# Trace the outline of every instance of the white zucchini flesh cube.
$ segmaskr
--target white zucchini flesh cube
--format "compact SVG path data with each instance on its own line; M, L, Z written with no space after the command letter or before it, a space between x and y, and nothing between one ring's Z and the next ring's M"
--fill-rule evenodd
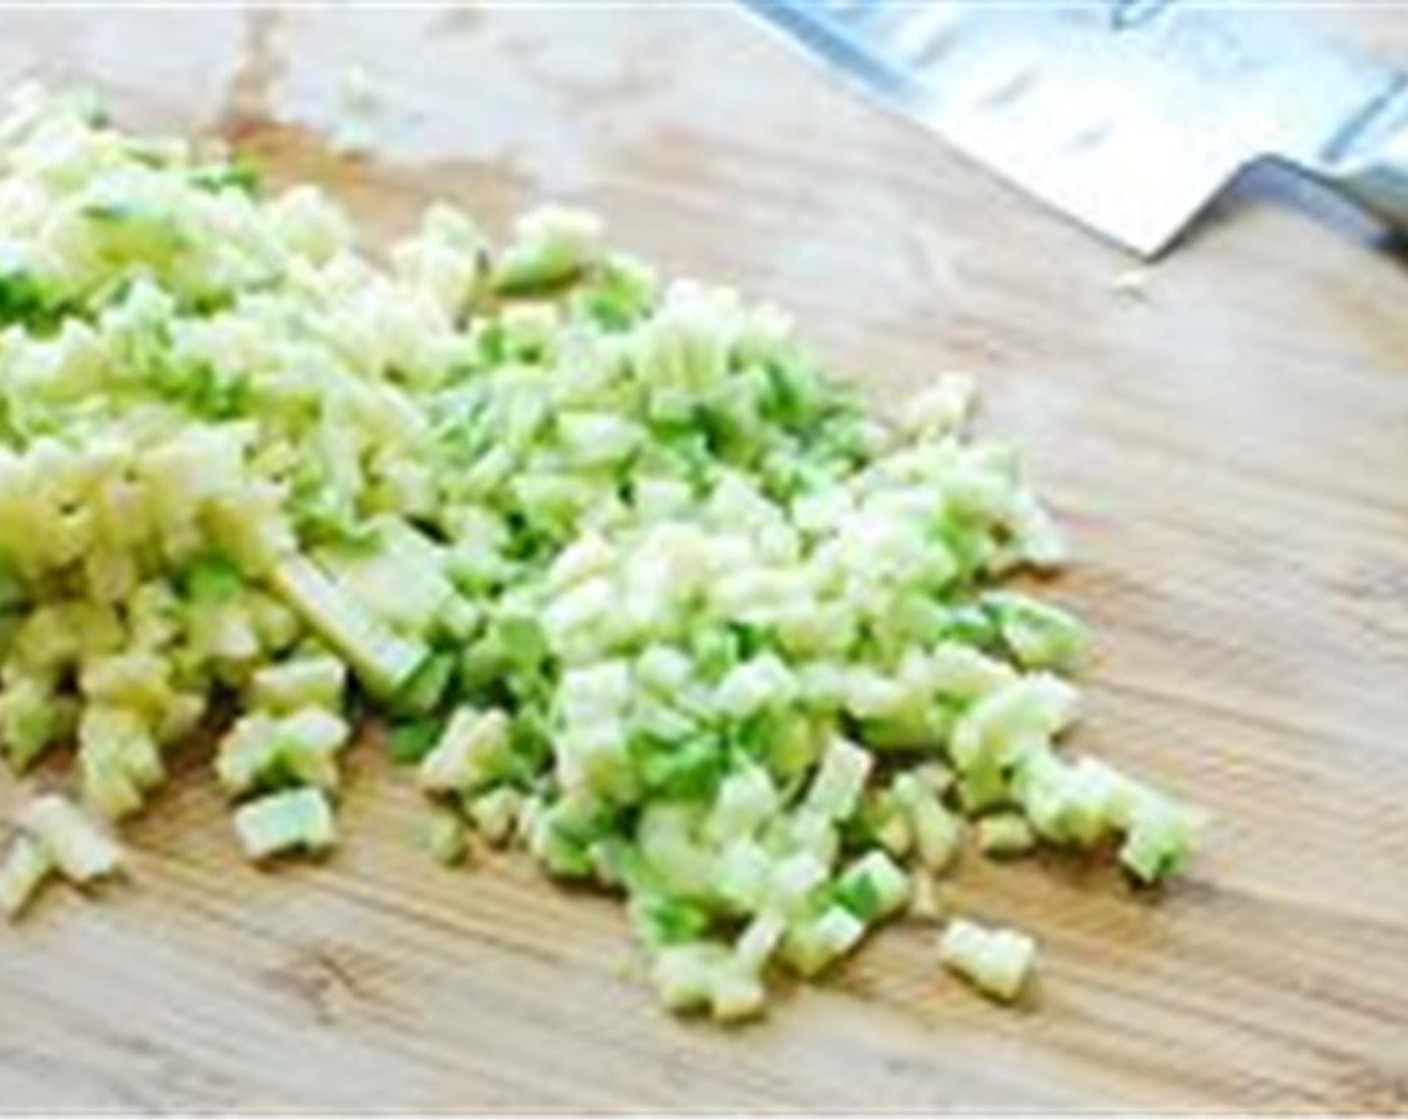
M459 815L447 809L436 809L427 819L424 828L424 841L429 852L436 861L446 866L453 866L463 861L468 853L468 844L465 826Z
M672 893L687 897L707 897L719 887L720 855L701 844L695 834L696 816L687 806L655 801L646 807L638 824L637 841L641 852Z
M120 848L75 805L60 795L52 794L38 797L21 808L16 821L46 852L66 878L78 883L86 883L113 875L121 868L123 860Z
M766 769L760 766L751 766L731 774L723 781L705 828L707 839L720 846L751 835L777 810L780 801L776 788Z
M55 861L38 842L26 835L20 834L15 839L0 869L0 912L12 920L17 919L38 893L39 889L55 870Z
M869 752L840 736L834 736L831 741L806 796L806 808L830 820L846 820L854 813L873 765L873 757Z
M923 922L933 922L939 919L944 911L944 904L935 880L929 872L921 869L914 872L911 878L910 899L907 913L912 917Z
M652 968L652 981L664 1007L676 1011L687 1011L707 1006L712 998L717 970L731 961L728 952L724 946L708 942L699 942L668 946L656 953Z
M912 774L903 774L894 782L895 797L907 815L920 863L929 870L936 872L944 870L953 860L958 851L963 833L961 820L942 805L937 795Z
M250 681L249 702L254 708L281 714L310 704L335 711L340 708L346 683L346 671L342 662L330 653L298 658L257 669Z
M1136 798L1130 814L1129 828L1119 854L1120 863L1142 883L1151 884L1182 868L1196 847L1207 820L1204 814L1179 804L1161 794L1145 791Z
M757 975L739 966L734 961L715 969L710 990L710 1012L714 1020L721 1022L736 1022L756 1017L762 1013L766 1004L766 989Z
M507 714L496 708L484 712L467 705L456 710L436 746L422 761L418 773L419 786L427 792L465 792L494 778L508 747L511 727Z
M977 825L977 840L980 850L989 855L998 856L1018 855L1029 851L1035 846L1036 837L1028 821L1017 812L997 812L981 818Z
M1072 685L1048 673L1040 672L1031 674L985 696L965 712L954 727L950 748L953 761L960 771L980 769L986 764L1005 766L1017 761L1028 750L1045 746L1074 720L1079 694Z
M266 795L239 808L234 815L234 827L242 849L248 858L258 861L277 854L300 850L315 853L330 849L336 841L335 823L328 797L319 789L303 788Z
M741 933L735 945L734 954L739 963L751 972L756 973L776 951L786 933L787 925L785 917L776 910L758 914Z
M714 699L719 711L736 718L744 719L771 706L790 703L796 695L798 687L795 677L782 661L773 654L763 654L733 668L717 687Z
M524 799L520 792L507 786L502 786L476 796L468 802L468 812L476 830L491 845L506 844L512 837Z
M286 782L293 780L327 789L335 789L339 781L335 758L351 737L351 728L342 717L319 707L306 707L282 716L270 716L257 711L240 718L221 742L216 761L216 770L222 786L228 793L238 795L276 778Z
M1029 936L1013 929L984 927L967 919L955 918L946 928L939 940L939 955L942 962L985 994L1004 1002L1011 1002L1019 995L1033 967L1037 943Z

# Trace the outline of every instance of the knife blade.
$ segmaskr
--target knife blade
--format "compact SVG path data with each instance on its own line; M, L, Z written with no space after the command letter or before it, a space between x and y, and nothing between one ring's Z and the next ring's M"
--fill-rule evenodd
M1187 0L1054 0L1014 3L973 0L742 0L745 5L890 106L915 118L962 152L1056 209L1142 256L1158 255L1244 167L1267 158L1283 161L1335 186L1398 223L1408 215L1408 79L1393 67L1320 36L1302 22L1267 5L1198 3Z

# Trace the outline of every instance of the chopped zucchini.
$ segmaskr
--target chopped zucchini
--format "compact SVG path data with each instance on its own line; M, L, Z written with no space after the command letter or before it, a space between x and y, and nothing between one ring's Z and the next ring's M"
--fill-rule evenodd
M1003 928L989 929L963 918L951 920L940 938L939 953L942 962L985 994L1005 1003L1015 1000L1026 983L1034 963L1036 944L1032 938L1018 931Z
M388 749L436 803L427 842L443 860L460 858L469 826L491 844L521 843L548 872L622 893L666 1004L732 1021L759 1013L774 963L815 975L903 906L932 914L933 878L951 869L969 816L986 851L1119 841L1121 863L1135 880L1155 882L1184 864L1201 829L1197 813L1089 759L1065 760L1059 741L1075 717L1084 632L1072 614L1000 583L1011 570L1058 562L1064 545L1010 446L971 435L972 382L947 374L884 422L799 339L787 314L722 287L666 277L608 245L596 216L560 205L526 214L499 248L469 216L440 203L384 258L366 253L343 209L311 185L265 195L238 163L206 160L185 143L128 136L66 100L27 92L0 126L0 374L0 748L15 770L74 740L84 803L113 820L150 806L165 775L165 757L212 713L230 716L213 761L250 858L331 847L340 757L364 716L391 721ZM68 803L49 798L26 810L27 832L0 876L0 901L17 910L48 871L86 880L116 869L118 849ZM977 953L980 984L1011 990L1025 943L954 928L955 962Z
M0 911L10 920L17 919L55 869L55 860L41 844L27 835L21 834L15 838L0 868Z
M123 860L120 848L71 802L56 794L46 794L31 801L20 809L17 819L20 826L54 863L64 877L81 884L112 876L120 870Z
M336 841L335 824L331 807L325 792L314 788L300 788L268 794L237 809L234 815L234 826L241 848L249 859L259 861L275 855L297 851L317 853L330 849Z

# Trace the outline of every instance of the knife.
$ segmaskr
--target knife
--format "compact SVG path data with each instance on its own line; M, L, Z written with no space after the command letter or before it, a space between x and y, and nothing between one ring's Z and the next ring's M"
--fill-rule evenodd
M1144 257L1165 251L1203 208L1243 169L1260 161L1276 161L1335 189L1399 229L1408 228L1408 77L1389 65L1317 35L1301 21L1264 3L1198 3L1193 0L928 0L742 0L743 4L890 106L922 122L963 153L1070 217Z

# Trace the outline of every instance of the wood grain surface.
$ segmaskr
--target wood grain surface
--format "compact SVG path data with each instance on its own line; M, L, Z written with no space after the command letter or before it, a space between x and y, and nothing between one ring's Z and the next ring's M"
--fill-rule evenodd
M499 229L517 209L549 196L584 201L607 215L619 241L680 272L729 281L791 307L835 362L864 380L882 405L949 367L973 371L986 395L985 428L1018 439L1075 539L1078 564L1050 588L1094 622L1100 647L1077 744L1199 800L1216 815L1207 850L1188 877L1156 901L1132 895L1111 871L1052 858L1000 867L969 860L952 893L958 905L1036 931L1044 954L1037 998L1015 1012L994 1008L942 974L929 928L893 927L822 985L784 991L764 1024L733 1031L674 1020L654 1006L616 904L546 883L523 858L494 858L459 873L432 866L414 841L420 799L366 744L355 751L343 846L330 862L261 873L241 863L206 765L196 756L131 835L136 874L95 901L52 890L16 930L0 930L0 1110L88 1108L720 1109L1169 1108L1408 1110L1408 326L1405 260L1375 245L1367 222L1252 183L1235 191L1135 293L1113 283L1130 262L857 97L726 5L567 5L445 11L38 10L0 13L0 84L33 74L97 83L125 122L230 137L280 179L313 178L334 188L377 239L405 229L432 196L454 196ZM378 95L374 155L344 159L329 144L348 67L361 67ZM1334 13L1349 32L1408 63L1408 9L1377 3ZM0 810L22 792L0 778Z

